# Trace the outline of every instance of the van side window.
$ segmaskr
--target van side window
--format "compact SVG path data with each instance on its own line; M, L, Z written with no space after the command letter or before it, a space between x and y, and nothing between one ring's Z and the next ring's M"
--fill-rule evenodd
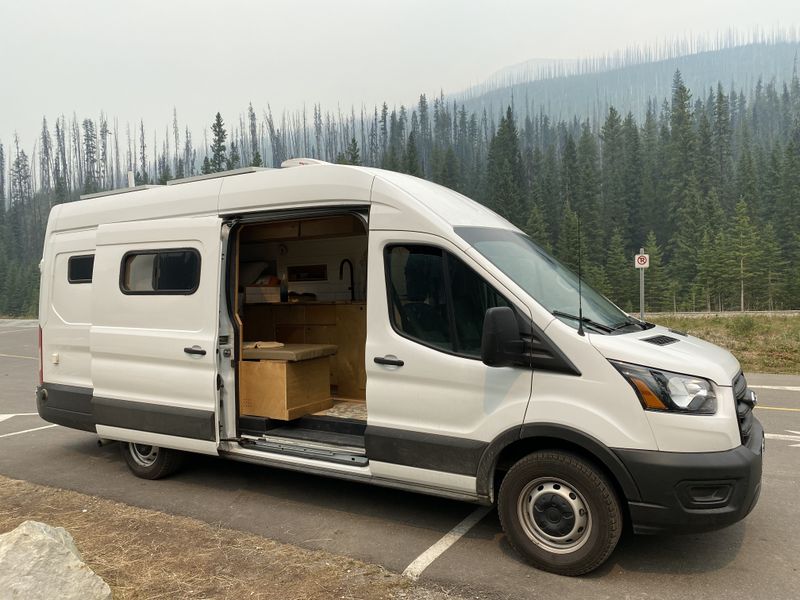
M91 283L92 281L94 259L94 255L82 255L78 256L73 256L68 259L68 282L72 284L87 283Z
M390 309L390 319L395 330L402 335L438 349L472 358L479 358L484 317L487 308L511 305L489 285L482 277L453 255L436 247L421 245L394 245L387 248L386 263L388 298Z
M179 249L175 250L160 250L126 253L123 258L120 279L120 289L127 294L181 294L188 295L194 293L199 285L200 269L200 255L195 249Z

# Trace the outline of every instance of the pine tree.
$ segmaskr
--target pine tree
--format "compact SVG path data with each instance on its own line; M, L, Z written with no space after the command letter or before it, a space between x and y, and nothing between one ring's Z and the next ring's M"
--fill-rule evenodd
M418 153L416 132L412 129L407 140L405 155L405 166L404 171L409 174L418 177L422 175L420 167L419 153Z
M145 133L143 123L143 121L140 121L140 134L139 138L140 142L139 159L139 168L135 174L135 185L146 185L150 183L147 167L147 161L145 137Z
M600 138L602 142L602 178L601 182L602 204L603 209L601 219L605 223L613 223L623 231L628 232L628 223L629 209L626 203L624 179L625 158L624 147L625 142L621 118L617 110L612 106L609 111L600 133ZM603 246L605 236L599 237Z
M551 248L548 231L544 219L543 214L538 205L534 203L531 208L524 230L527 235L540 246L549 252Z
M662 252L655 234L651 229L647 236L644 247L645 251L649 256L649 267L645 273L645 307L648 312L669 310L672 304L672 284L664 269Z
M582 124L582 130L577 149L578 168L577 179L574 186L575 192L575 211L580 215L589 246L593 248L600 248L604 246L605 237L604 233L605 229L601 210L600 197L601 184L597 141L591 130L588 120Z
M361 161L358 143L355 137L352 137L348 145L345 153L347 164L354 165L360 165Z
M93 121L86 118L83 122L83 130L84 152L83 150L84 165L83 169L84 175L84 183L83 194L91 194L99 191L97 167L97 152L95 127Z
M221 172L225 170L227 165L226 148L226 143L227 133L224 127L224 123L220 113L217 112L213 123L211 127L212 135L212 139L210 165L211 172Z
M632 292L635 272L631 259L626 258L625 244L619 227L615 227L609 240L605 264L605 273L608 280L608 294L610 299L624 309L631 311L633 307L633 296Z
M510 105L501 120L497 132L491 141L487 161L487 202L488 206L513 223L521 223L525 210L522 161L519 149L519 138Z
M241 160L240 156L236 142L231 142L231 148L230 155L226 159L226 169L231 170L239 168L241 165Z
M732 223L731 232L733 242L729 256L730 270L737 273L737 281L739 289L739 302L740 310L744 311L752 296L758 268L761 258L756 232L750 220L747 203L741 199L736 206L734 218Z
M578 254L579 244L581 244L581 251L585 248L585 244L582 238L579 242L578 227L578 216L566 202L562 212L562 219L560 224L558 241L555 250L556 257L566 266L573 271L577 272L578 268Z
M0 143L0 210L0 214L5 214L6 185L5 176L6 171L5 166L5 157L4 148L2 143Z
M714 185L717 189L724 206L728 207L731 199L732 145L732 136L730 106L728 97L726 96L720 83L717 87L714 108L714 117L712 130L714 178Z
M250 166L259 167L263 165L263 161L259 149L259 142L256 115L251 102L248 107L249 134L251 150L251 159Z
M773 228L771 224L767 224L760 233L758 244L759 248L758 257L758 265L756 266L757 278L756 286L764 303L763 308L770 311L775 310L783 305L788 264L785 260Z

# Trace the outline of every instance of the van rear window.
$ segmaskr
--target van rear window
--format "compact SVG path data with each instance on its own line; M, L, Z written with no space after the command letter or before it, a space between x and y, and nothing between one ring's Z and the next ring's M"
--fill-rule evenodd
M190 295L196 291L199 284L201 259L196 249L166 249L127 253L123 258L120 276L120 287L123 293L130 294L179 294Z
M73 256L68 259L68 280L70 284L88 283L92 282L94 255L83 255L79 256Z

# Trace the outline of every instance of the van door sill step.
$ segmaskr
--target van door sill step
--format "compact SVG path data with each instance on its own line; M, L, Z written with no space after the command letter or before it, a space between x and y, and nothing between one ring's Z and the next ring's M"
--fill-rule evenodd
M352 449L359 453L348 452L348 448L326 448L320 445L302 445L290 440L280 441L276 439L269 440L261 439L249 439L245 438L239 442L242 447L267 452L311 459L341 464L360 466L366 466L369 462L361 449Z
M339 446L343 447L364 449L364 436L330 431L292 427L279 427L267 431L261 438L264 439L279 438L295 440L312 444L318 444Z

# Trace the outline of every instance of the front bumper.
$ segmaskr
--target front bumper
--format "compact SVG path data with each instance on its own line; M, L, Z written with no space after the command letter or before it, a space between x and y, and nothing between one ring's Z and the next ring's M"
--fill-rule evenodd
M628 501L630 517L635 533L692 533L723 528L744 518L754 507L760 494L764 440L763 426L754 418L747 443L729 451L702 453L683 453L618 449L613 450L629 471L639 489L641 501Z

